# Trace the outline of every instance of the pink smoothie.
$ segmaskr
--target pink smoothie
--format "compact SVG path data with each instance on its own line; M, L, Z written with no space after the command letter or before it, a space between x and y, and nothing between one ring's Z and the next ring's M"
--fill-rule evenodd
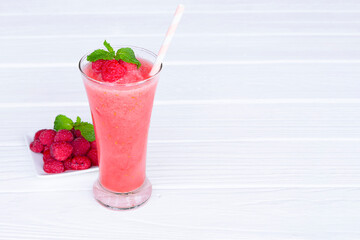
M102 186L107 189L114 192L129 192L138 188L143 184L145 179L147 139L150 120L155 92L158 80L158 76L150 79L148 75L153 63L137 58L142 64L140 68L129 71L118 81L113 83L103 82L97 82L85 77L83 78L90 106L95 130L99 161L99 168L100 170L99 179ZM89 77L98 80L101 78L91 70L91 63L84 67L84 73Z

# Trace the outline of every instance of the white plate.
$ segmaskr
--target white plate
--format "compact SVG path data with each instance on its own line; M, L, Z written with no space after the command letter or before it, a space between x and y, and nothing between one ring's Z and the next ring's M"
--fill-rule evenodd
M60 173L52 174L46 173L43 169L43 154L41 153L35 153L30 150L29 146L32 141L36 131L32 132L34 133L27 133L25 136L25 140L27 148L35 170L36 175L40 177L51 177L73 175L85 173L98 171L98 166L93 166L88 169L84 170L68 170L64 172Z

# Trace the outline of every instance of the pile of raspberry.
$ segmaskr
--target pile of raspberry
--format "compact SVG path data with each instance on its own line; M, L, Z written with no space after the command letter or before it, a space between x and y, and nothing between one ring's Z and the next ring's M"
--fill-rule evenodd
M34 137L34 141L30 145L30 149L36 153L42 153L44 163L43 168L46 173L60 173L69 170L82 170L90 168L92 166L98 166L98 159L96 145L96 141L90 142L84 138L79 130L72 129L71 131L67 130L61 130L57 131L50 129L43 129L38 131L37 131Z

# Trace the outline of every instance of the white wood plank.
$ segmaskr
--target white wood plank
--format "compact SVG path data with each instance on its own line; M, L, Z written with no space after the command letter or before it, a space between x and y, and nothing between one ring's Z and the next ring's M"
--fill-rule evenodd
M185 13L178 30L177 34L207 34L250 33L301 33L305 32L312 33L358 33L360 12L350 13L250 13L225 13L216 14L200 13ZM96 14L74 15L61 15L57 16L51 15L21 16L0 16L0 32L7 36L25 36L74 35L90 35L105 36L109 34L119 36L130 34L164 34L168 26L172 13L151 13L147 14L118 14L100 15Z
M217 65L196 65L192 66L174 65L165 65L157 91L156 100L161 101L188 100L192 101L230 99L247 100L262 99L339 99L354 99L359 98L360 86L357 81L360 77L360 64L319 64L279 64L227 65L223 64ZM7 86L0 89L0 104L15 103L31 103L35 104L60 102L70 104L76 102L87 102L86 93L75 63L73 67L53 67L0 69L0 79L7 79Z
M310 138L325 139L360 139L360 104L288 104L281 104L182 104L178 105L170 104L155 104L152 119L149 140L154 142L185 141L223 141L261 139L306 139ZM69 116L74 119L78 115L91 122L90 111L87 106L77 106L73 107L67 106L39 107L0 108L0 115L2 119L0 130L0 145L23 145L23 135L27 132L48 127L52 127L55 116L61 113Z
M1 211L3 217L0 223L0 236L4 239L143 239L192 239L196 238L205 239L263 239L267 240L298 239L326 239L330 240L357 239L360 235L358 227L359 218L360 188L346 188L342 189L326 188L312 189L284 188L246 189L215 189L175 190L154 190L153 195L149 203L140 209L126 212L115 212L104 209L92 198L91 190L53 192L49 193L37 192L21 193L1 193L0 203L3 207Z
M35 0L31 1L21 0L16 1L6 1L0 2L0 14L4 15L43 14L73 14L94 13L103 14L117 12L117 13L148 12L171 12L178 3L176 0L169 0L165 1L159 0L154 0L150 2L145 0L131 1L101 0L103 1L91 0L79 0L75 1L67 0L57 1ZM275 1L259 0L255 1L247 0L228 0L224 1L212 0L199 0L195 1L187 0L181 2L185 4L187 12L227 11L247 11L251 12L262 11L291 11L296 12L307 11L312 12L321 11L347 11L351 12L360 10L360 5L358 1L354 0L350 1L334 0L330 1L324 0L317 1L307 0L300 1L288 0L279 0Z
M326 62L337 61L354 61L359 64L360 62L360 46L356 43L360 42L360 36L250 36L176 36L169 52L166 58L166 62L177 65L197 63L197 62L205 64L215 62L219 63L258 64L263 62L272 64L289 62L314 61L322 61ZM7 68L7 66L16 67L46 66L46 64L67 64L75 67L80 58L88 52L102 47L102 42L106 39L114 45L119 44L127 44L144 47L153 51L157 52L161 45L163 36L153 36L141 37L137 36L117 37L106 38L105 36L98 36L93 38L82 37L80 38L62 38L64 37L45 39L0 39L0 51L4 57L0 59L0 68ZM14 53L14 49L21 53L21 57Z

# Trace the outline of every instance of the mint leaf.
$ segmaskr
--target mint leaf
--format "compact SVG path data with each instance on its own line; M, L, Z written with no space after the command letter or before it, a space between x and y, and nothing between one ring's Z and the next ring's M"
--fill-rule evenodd
M114 50L110 44L105 40L103 44L106 48L109 51L107 51L103 49L98 49L93 52L87 56L87 60L91 62L94 62L101 59L104 60L111 60L115 58L117 60L121 60L128 63L136 64L138 69L141 65L141 62L136 59L134 51L130 48L122 48L118 50L117 49L116 55Z
M110 53L115 57L115 53L113 49L109 43L105 40L103 44L109 52Z
M87 56L87 61L94 62L101 59L106 60L112 60L114 58L113 54L105 50L101 49L98 49L96 50Z
M75 125L76 125L81 123L81 119L78 115L76 121Z
M57 115L54 122L54 129L57 131L63 129L71 130L72 129L74 124L72 120L66 116L61 114L59 115Z
M115 58L116 60L120 60L120 59L124 61L125 62L132 63L137 65L137 67L138 69L141 65L140 61L137 60L135 56L134 51L130 48L120 48L116 53Z
M80 130L80 131L82 135L86 140L90 142L95 141L95 134L93 125L87 122L82 122L80 123L75 125L74 127L76 130Z

